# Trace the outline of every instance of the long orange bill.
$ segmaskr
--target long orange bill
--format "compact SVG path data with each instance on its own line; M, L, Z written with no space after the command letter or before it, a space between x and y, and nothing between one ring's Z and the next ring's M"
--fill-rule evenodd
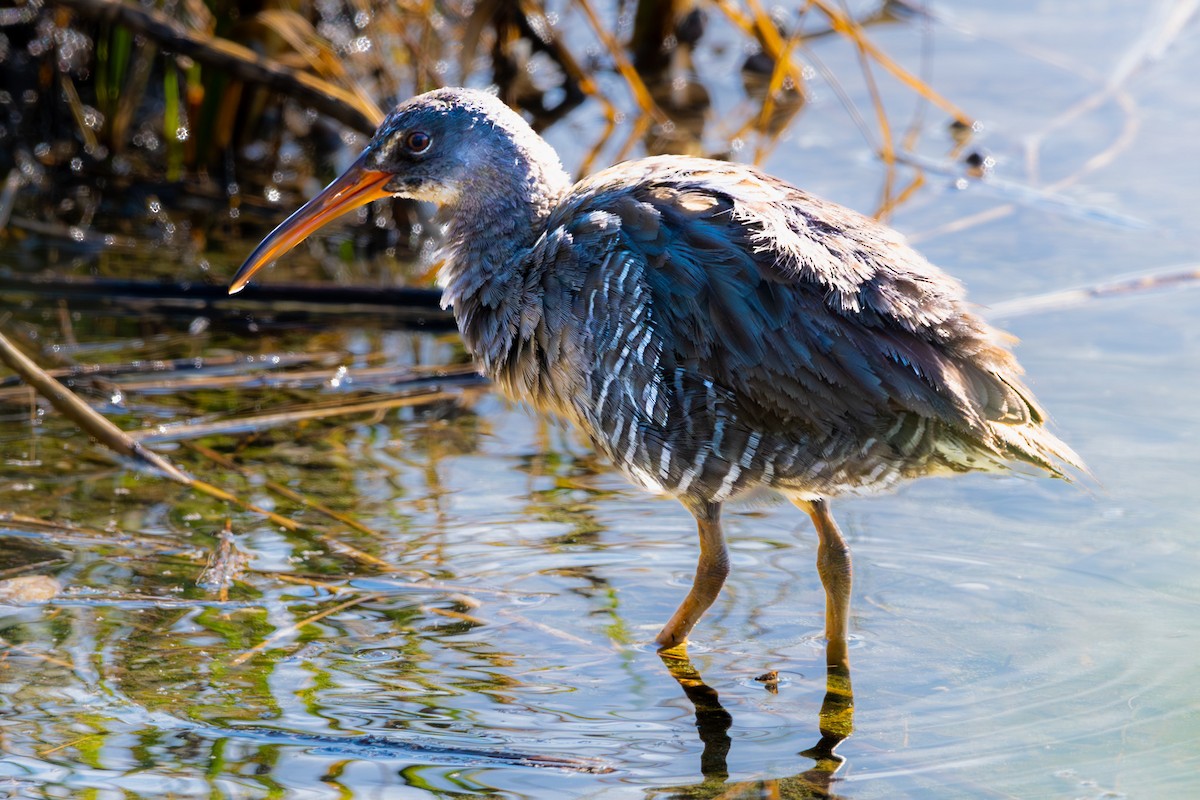
M230 295L239 292L262 267L282 256L323 225L348 212L375 200L391 196L384 188L388 181L394 176L390 173L368 169L364 166L366 152L345 171L345 172L273 230L256 248L235 275L229 289Z

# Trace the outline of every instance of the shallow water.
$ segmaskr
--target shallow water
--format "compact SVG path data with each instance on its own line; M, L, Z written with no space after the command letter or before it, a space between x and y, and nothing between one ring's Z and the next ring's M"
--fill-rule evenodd
M0 663L0 786L14 796L576 797L1191 798L1200 793L1200 690L1196 687L1200 585L1194 496L1200 463L1200 293L1179 288L1096 299L1075 307L1004 316L1033 389L1095 475L1094 485L983 476L916 482L886 497L841 499L832 506L854 550L853 734L837 748L841 766L799 754L816 744L825 683L814 537L805 516L785 505L731 511L725 523L735 567L727 588L693 635L691 663L720 700L692 701L649 644L691 579L695 555L693 522L679 504L632 490L573 437L486 393L462 408L394 412L372 421L272 432L242 453L274 479L354 515L381 536L338 530L338 538L397 567L375 571L245 512L221 508L153 478L108 466L61 421L47 418L32 441L28 422L13 414L0 423L0 510L62 519L128 539L71 548L14 523L3 540L4 568L65 555L50 571L70 590L52 601L0 607L0 635L9 646ZM1071 202L1030 201L1002 184L955 189L953 178L936 174L891 220L988 305L1193 260L1200 249L1190 155L1200 134L1200 22L1169 26L1194 3L948 4L935 7L943 20L873 28L873 40L906 64L931 43L934 85L986 123L978 143L998 159L996 178L1043 187L1108 159L1058 191ZM883 171L828 89L817 82L814 101L767 160L766 168L826 197L873 211ZM459 357L453 338L370 329L326 331L307 345L346 354L382 352L390 364L443 364ZM135 347L110 322L81 318L74 325L80 341L123 342L115 358L180 356L242 346L283 352L306 345L307 333L280 334L267 345L176 336ZM221 604L194 586L197 558L227 516L254 572ZM831 39L812 48L835 75L857 74L855 52ZM596 112L583 109L548 136L572 163L574 131ZM719 109L738 78L714 62L707 77ZM1012 213L951 231L949 225L1012 202ZM228 395L239 408L285 401L279 394ZM913 99L884 80L886 96L902 119ZM253 499L274 503L259 481L228 478ZM1028 172L1025 145L1044 131L1036 176ZM1076 117L1065 113L1112 81L1116 88ZM288 634L287 626L349 600L359 601ZM170 396L143 401L142 414L169 413ZM305 576L316 585L267 580L266 570ZM204 462L167 445L164 449L196 472ZM938 142L940 117L927 113L928 140ZM266 653L237 659L278 630ZM777 694L754 678L778 670ZM860 108L869 108L861 86L846 84Z

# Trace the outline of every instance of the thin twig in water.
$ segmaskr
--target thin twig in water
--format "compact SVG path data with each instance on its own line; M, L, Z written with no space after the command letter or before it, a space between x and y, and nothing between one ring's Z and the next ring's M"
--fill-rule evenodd
M1172 287L1200 285L1200 264L1195 263L1154 270L1087 286L1064 290L1007 301L990 306L988 319L1004 319L1066 309L1086 304L1094 300Z
M1089 174L1109 164L1122 152L1129 148L1134 142L1141 123L1135 115L1135 103L1130 95L1122 91L1115 97L1116 101L1125 113L1124 125L1113 141L1101 151L1095 154L1076 170L1063 178L1045 186L1044 191L1048 197L1077 183ZM909 234L908 241L915 244L928 239L961 232L976 226L1001 219L1015 212L1017 208L1016 203L1007 203L981 212L954 220L931 230ZM1073 204L1062 204L1063 209L1071 209Z
M255 655L283 639L296 634L303 627L346 609L360 604L383 598L385 594L377 593L356 597L324 610L296 623L277 630L256 645L232 659L229 663L234 666L240 665Z
M35 571L61 563L67 560L63 555L59 557L20 565L0 570L0 579L8 578L12 576L16 576L23 573Z
M475 366L446 367L439 366L393 366L350 368L343 367L296 371L274 370L215 376L189 374L184 377L166 377L154 380L123 380L116 384L124 393L149 392L173 392L240 387L305 389L329 385L335 376L341 386L360 388L385 386L395 389L401 389L419 384L432 382L445 383L457 378L468 384L476 384L484 381Z
M37 538L56 544L94 547L107 546L118 546L135 547L140 552L176 552L182 548L177 544L165 542L159 537L141 536L122 531L108 531L86 528L55 520L45 520L13 512L0 512L0 527L37 535Z
M393 398L331 407L303 408L292 412L271 414L212 422L191 424L163 425L129 433L138 442L178 441L212 435L255 431L311 419L321 419L337 416L380 411L457 399L461 396L456 392L428 390Z
M0 648L3 648L2 657L6 659L10 653L17 653L43 661L68 670L73 672L76 671L75 665L33 650L26 646L9 642L0 636Z
M166 373L181 371L199 371L222 367L245 367L262 370L274 369L336 358L341 354L330 351L303 354L289 353L267 356L228 355L170 359L155 359L121 363L87 364L45 370L46 374L56 378L85 378L93 375L114 376L129 374ZM0 386L14 385L19 378L0 380ZM78 350L84 346L74 345Z
M594 650L600 649L596 643L544 623L538 622L510 609L502 609L497 612L497 616L508 618L546 634L572 644Z
M289 500L305 506L363 533L382 539L383 535L350 517L334 510L277 482L265 480L263 487ZM185 442L186 447L213 462L229 470L235 471L243 475L253 475L252 471L208 447L192 442Z
M474 626L481 627L486 626L486 621L478 617L461 612L424 605L419 606L420 612L430 615L441 616L461 622L465 622Z
M49 375L9 341L4 335L0 333L0 359L25 379L27 383L50 402L58 411L81 427L87 433L117 453L155 470L174 481L189 486L193 480L173 465L164 457L149 450L96 411Z
M432 592L457 595L456 600L469 604L472 597L479 594L498 597L527 596L522 593L509 590L474 586L466 586L426 580L422 578L395 582L394 575L405 573L423 575L419 570L401 570L394 568L393 574L384 579L373 579L373 588L377 588L382 583L391 584L389 589L377 594L390 596L417 593L428 593ZM354 588L331 583L291 573L252 569L251 572L261 576L285 582L310 586L326 590L336 594L355 592Z
M255 505L213 485L193 479L190 484L191 488L217 499L232 503L252 512L263 515L272 522L293 533L302 533L313 536L337 553L365 565L387 572L395 571L393 566L385 561L339 540L317 527L299 523L294 520Z
M1042 188L988 174L972 175L962 164L951 161L931 159L909 151L897 154L897 160L918 170L953 179L971 179L970 185L1009 198L1015 198L1017 204L1038 209L1057 212L1070 217L1132 229L1145 229L1151 226L1144 220L1100 206L1088 205L1068 196L1056 192L1049 188Z

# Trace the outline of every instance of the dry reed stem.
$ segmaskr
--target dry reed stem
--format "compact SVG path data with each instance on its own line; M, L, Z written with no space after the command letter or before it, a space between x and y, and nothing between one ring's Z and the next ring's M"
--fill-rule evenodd
M862 73L875 112L880 134L880 146L878 155L885 166L885 172L883 192L885 198L890 197L896 174L896 155L891 124L884 106L882 96L872 71L863 38L854 38L856 50Z
M773 21L757 0L747 0L753 15L749 17L728 0L717 0L715 4L735 26L742 30L748 37L756 39L773 61L775 66L759 117L759 126L764 129L769 113L768 108L774 105L773 96L782 86L783 78L790 76L798 91L803 92L805 83L802 69L792 63L791 52L802 39L798 31L785 41L781 37ZM756 148L754 163L759 165L769 152L769 148L761 147ZM754 125L749 120L742 130ZM811 3L806 2L805 9Z
M301 56L315 73L325 80L344 88L356 98L356 105L368 116L381 122L385 114L373 97L346 70L343 61L325 38L318 34L310 21L294 10L266 9L259 12L253 18L289 44L295 52Z
M603 95L596 95L597 99L601 100L604 106L604 113L605 125L595 143L587 152L580 165L576 175L577 179L588 175L593 171L594 165L600 153L615 129L618 121L618 113L614 105Z
M225 502L231 503L251 512L263 515L274 523L291 532L300 532L305 530L307 526L302 525L293 520L255 505L211 484L193 478L188 485L200 493Z
M477 608L482 603L473 597L478 594L501 597L523 596L527 594L503 589L459 585L421 579L407 580L394 591L379 592L380 595L397 596L410 592L432 592L452 595L452 600ZM355 589L299 575L265 570L250 570L257 575L272 578L283 582L292 583L323 589L335 594L355 593ZM408 573L419 575L424 574L416 570L402 571L393 567L393 575Z
M0 512L0 527L11 527L26 531L44 532L47 539L57 544L104 545L131 542L146 550L173 551L180 549L177 545L165 543L155 537L144 537L124 532L117 534L107 531L77 526L72 524L42 519L12 512Z
M238 505L243 508L265 516L273 522L293 532L312 529L280 515L257 506L211 484L188 476L173 465L165 458L145 448L135 436L123 431L93 409L46 373L0 333L0 357L58 410L103 444L118 453L159 471L168 478L208 496ZM377 566L390 567L385 562L318 532L318 537L336 550L361 562Z
M420 605L418 610L428 615L433 615L440 616L480 627L486 626L486 621L478 617L461 612L424 605Z
M287 573L256 571L258 575L270 577L281 582L303 585L324 590L334 594L344 594L354 591L346 587L301 576L292 575Z
M88 734L47 749L39 751L39 756L43 758L54 754L62 750L79 744L79 743L94 739L106 739L111 735L107 732Z
M518 612L508 609L502 609L496 612L498 616L514 620L521 624L553 637L577 646L583 647L595 651L604 649L593 642L558 628L533 620Z
M637 143L644 137L654 123L652 118L643 114L639 116L634 123L629 135L622 144L613 158L614 162L620 162L628 159Z
M35 571L55 565L67 560L66 556L60 556L55 558L41 561L28 563L0 570L0 579L6 579L10 577L20 575L21 573Z
M801 94L804 90L804 77L802 68L792 66L792 52L802 39L801 33L797 30L781 43L780 50L780 56L774 65L768 88L764 110L761 116L762 124L765 131L769 118L774 110L774 98L776 94L783 91L787 78L791 77L795 91Z
M10 170L5 179L3 187L0 191L0 234L8 227L17 194L19 190L25 182L24 178L19 168L15 167Z
M51 0L52 4L70 9L86 17L124 26L176 54L190 57L203 64L228 71L236 78L267 87L291 97L367 135L373 133L384 117L376 105L364 106L355 94L310 74L287 67L235 42L186 29L181 23L163 13L116 0ZM140 92L122 92L122 98L140 96ZM148 54L148 48L138 50L140 58Z
M77 672L75 665L65 661L34 651L23 645L11 643L0 637L0 645L5 649L0 656L0 661L6 659L10 653L19 653L68 670L72 672Z
M264 387L310 388L328 384L334 374L333 368L297 371L269 370L275 365L262 365L266 371L222 376L193 375L179 378L169 378L152 381L122 381L113 385L125 393L152 391L184 391L241 387L249 384ZM402 388L407 384L428 381L434 378L451 380L460 377L479 378L478 370L473 364L456 367L415 365L401 367L387 366L352 368L336 372L343 385L379 384L384 383L391 387ZM260 365L249 365L255 369Z
M309 353L286 353L270 356L268 361L248 359L244 356L232 355L150 360L107 364L81 364L43 370L53 378L88 378L92 376L117 376L129 374L165 373L185 371L193 372L216 367L244 366L265 371L340 357L342 353L331 351L322 351ZM77 351L87 351L88 344L67 346ZM0 387L19 379L8 380L0 379ZM420 365L407 368L415 371L421 370ZM430 370L445 369L441 367L429 367ZM121 382L121 388L127 387L127 383Z
M326 545L334 552L367 566L373 567L380 572L391 573L398 571L396 567L385 560L343 542L326 533L317 533L317 539Z
M973 120L954 104L892 59L868 39L859 23L826 0L809 0L810 4L825 13L835 31L851 39L864 51L892 75L919 95L940 108L961 124L970 126Z
M576 5L582 9L594 33L598 37L613 59L619 73L627 83L643 115L651 118L657 125L666 123L671 120L658 106L642 79L616 39L604 26L589 0L575 0Z
M99 144L95 133L85 120L86 116L82 102L71 76L64 70L57 73L61 91L76 124L77 131L84 143L85 152L92 153L96 152Z
M394 571L394 567L386 561L339 540L317 527L299 523L294 520L255 505L211 484L193 479L190 485L194 490L212 497L238 506L244 509L264 516L273 523L290 532L309 535L326 545L334 552L364 565L386 572Z

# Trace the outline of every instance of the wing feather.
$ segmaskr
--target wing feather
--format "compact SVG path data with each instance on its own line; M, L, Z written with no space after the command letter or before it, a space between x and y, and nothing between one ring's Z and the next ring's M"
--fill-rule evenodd
M661 381L664 394L670 391L670 376L681 370L695 386L711 380L750 428L863 444L889 431L916 441L903 419L914 414L944 430L945 452L978 454L1032 463L1056 473L1079 459L1041 426L1046 418L1020 379L1021 369L1007 349L1008 337L984 323L965 303L962 287L906 245L896 233L876 222L756 171L698 159L663 157L640 161L641 181L623 165L581 183L565 213L575 220L602 213L611 223L581 268L592 287L612 286L606 271L621 265L649 295L647 320L654 337L655 375L640 375L639 381ZM618 318L629 310L618 302L605 302L591 323L610 341L630 328ZM610 355L593 364L595 381L614 365Z

